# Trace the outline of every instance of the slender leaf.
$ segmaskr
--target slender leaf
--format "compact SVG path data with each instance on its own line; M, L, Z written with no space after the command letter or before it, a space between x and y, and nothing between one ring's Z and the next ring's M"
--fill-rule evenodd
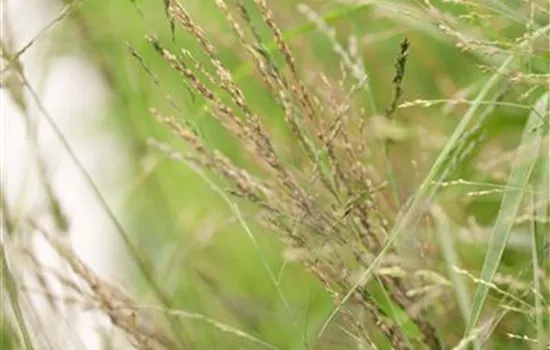
M534 128L540 123L540 119L536 112L531 112L525 127L520 145L517 150L513 165L512 171L507 184L508 189L505 191L496 222L493 228L480 278L484 281L491 282L496 274L499 265L511 230L529 181L537 160L540 149L543 130L542 128ZM470 316L466 330L466 336L476 327L482 312L488 293L488 284L480 283L477 287ZM535 109L544 113L548 102L548 96L546 92L537 102ZM525 159L527 154L529 158Z

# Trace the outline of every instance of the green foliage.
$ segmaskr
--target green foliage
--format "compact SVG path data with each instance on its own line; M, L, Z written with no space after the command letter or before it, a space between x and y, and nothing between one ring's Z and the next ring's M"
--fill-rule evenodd
M410 348L484 348L513 349L531 345L540 350L548 346L549 260L549 159L548 50L549 25L544 1L506 2L482 1L328 1L320 2L269 1L273 19L258 1L227 1L227 12L213 0L180 2L193 19L192 25L179 17L173 1L84 1L71 18L113 92L108 128L117 128L131 145L135 177L127 187L127 217L122 221L153 280L135 278L141 298L147 298L154 284L164 298L160 314L171 323L173 335L191 348L295 349ZM301 193L288 190L290 177L312 205L302 215L293 205ZM272 144L276 161L269 162L270 151L260 147L265 134ZM246 33L243 42L232 30L230 15ZM245 107L240 106L231 82L243 92ZM378 246L364 243L363 233L371 233ZM211 42L215 55L200 40L202 32ZM319 119L309 118L308 96ZM225 80L217 60L232 74ZM329 230L322 226L323 219L333 219ZM294 61L290 60L282 41L290 47ZM231 106L233 121L222 112ZM270 191L253 191L258 183ZM279 38L269 21L282 30ZM267 74L258 68L258 62L265 64ZM283 102L287 93L290 107Z

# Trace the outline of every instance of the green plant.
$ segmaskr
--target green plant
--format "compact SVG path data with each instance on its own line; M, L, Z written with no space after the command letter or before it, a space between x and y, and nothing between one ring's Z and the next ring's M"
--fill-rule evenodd
M155 161L153 169L137 168L143 179L130 196L144 208L135 227L144 243L127 242L146 277L142 290L152 290L162 306L142 307L136 302L94 290L101 309L140 347L191 348L236 347L255 348L389 348L402 349L487 348L548 347L548 302L549 162L548 63L549 11L541 0L510 4L485 1L354 1L332 1L327 6L301 4L296 12L292 2L230 1L184 2L165 0L163 5L151 2L112 5L117 16L128 10L149 28L132 30L131 38L93 26L102 13L95 3L82 10L79 22L92 27L89 41L100 57L115 48L104 70L113 76L115 95L129 98L115 109L126 117L124 131L136 141L136 158ZM158 332L147 333L122 314L113 312L113 299L136 313L156 311L164 317ZM64 246L54 244L79 275L89 282L94 280ZM216 235L190 235L219 220L212 212L230 217ZM116 70L131 58L135 66L130 75ZM195 242L170 250L158 242L179 242ZM357 35L367 33L363 55ZM165 212L153 215L161 204Z

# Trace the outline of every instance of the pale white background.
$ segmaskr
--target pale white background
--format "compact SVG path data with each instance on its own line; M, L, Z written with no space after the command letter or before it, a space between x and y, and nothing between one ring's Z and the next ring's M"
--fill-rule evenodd
M2 21L2 41L9 44L10 52L16 52L35 38L35 43L21 58L26 76L42 103L70 143L72 148L93 178L117 215L121 215L122 189L120 185L128 179L128 159L123 143L116 134L104 129L102 119L107 117L106 109L110 94L100 72L93 62L79 52L71 49L58 53L59 42L55 35L62 30L72 30L63 21L37 37L39 33L60 14L64 6L51 0L9 0L0 2ZM37 107L28 91L24 90L25 103L29 108L29 115L37 127L40 156L46 161L47 173L54 191L70 224L67 240L81 258L102 278L120 283L126 281L120 258L124 254L118 234L83 177ZM54 227L42 185L38 175L27 133L24 115L13 101L8 91L2 87L0 91L1 152L0 165L2 189L11 213L17 217L31 217L48 230ZM30 300L39 311L44 329L54 349L101 349L101 340L96 331L97 326L111 327L107 319L79 308L65 308L61 315L55 315L38 294L30 294ZM27 285L36 286L31 273L13 253L20 242L9 242L2 231L2 243L6 245L12 270L22 273L18 276ZM36 234L31 241L34 251L44 266L60 267L59 259L43 238ZM59 293L63 293L59 285L54 285Z

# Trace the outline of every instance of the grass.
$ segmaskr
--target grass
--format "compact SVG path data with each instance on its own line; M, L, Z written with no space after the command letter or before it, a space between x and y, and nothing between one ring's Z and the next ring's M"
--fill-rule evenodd
M514 220L518 215L519 208L532 173L539 154L543 129L538 127L534 132L533 128L540 123L540 119L535 111L544 112L547 108L548 94L544 94L540 98L529 118L526 124L520 146L518 147L528 147L528 154L532 155L531 159L526 160L525 153L518 150L518 155L514 161L513 168L508 181L507 186L511 190L507 190L504 194L498 216L492 230L491 237L481 272L481 279L490 283L494 278L502 257ZM488 291L487 285L479 284L476 290L466 332L470 332L478 323Z
M314 349L386 349L547 348L550 321L548 240L550 229L548 64L549 10L543 1L508 3L484 1L307 2L299 5L291 1L170 1L82 2L67 5L54 24L74 27L110 85L113 98L107 127L117 129L133 148L135 178L127 188L126 218L115 217L99 189L97 198L119 229L141 276L136 276L130 297L118 287L97 277L52 231L43 234L87 287L76 292L86 304L108 316L116 330L138 348L195 349L227 348ZM25 290L5 264L3 289L13 306L13 317L6 313L19 348L40 348L38 332L24 317L28 309L18 307ZM13 238L37 225L31 217L18 213L3 200L3 221L18 217L17 225L3 225ZM13 73L25 80L18 57L3 43L3 58L12 63ZM3 251L15 247L3 241ZM80 167L92 186L95 181Z

